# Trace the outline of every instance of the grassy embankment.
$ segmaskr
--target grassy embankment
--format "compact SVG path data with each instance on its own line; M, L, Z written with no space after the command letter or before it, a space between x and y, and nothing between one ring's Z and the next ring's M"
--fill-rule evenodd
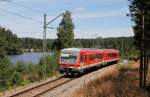
M138 74L138 64L134 62L132 64L130 61L130 63L126 65L118 64L115 69L113 69L101 77L98 78L90 82L85 86L76 91L73 95L73 97L149 97L150 95L148 91L149 90L145 90L138 87L139 80L138 79L139 75ZM150 70L148 73L148 84L150 81Z

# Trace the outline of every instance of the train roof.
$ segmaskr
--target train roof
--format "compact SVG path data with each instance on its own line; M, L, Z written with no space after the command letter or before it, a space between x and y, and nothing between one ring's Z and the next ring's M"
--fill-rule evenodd
M64 48L66 49L62 49L62 51L73 51L77 52L84 51L96 51L94 50L101 52L119 52L119 50L111 49L104 49L90 48Z
M108 52L112 52L119 53L119 50L111 49L105 49L102 51L107 53Z

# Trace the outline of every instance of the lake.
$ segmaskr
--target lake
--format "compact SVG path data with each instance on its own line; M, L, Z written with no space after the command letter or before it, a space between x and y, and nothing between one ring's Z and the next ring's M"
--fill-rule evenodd
M39 52L27 52L29 53L25 53L20 55L12 55L7 57L10 59L11 63L15 64L19 61L24 61L22 62L29 63L38 64L40 60L43 55L43 53ZM46 55L50 55L53 53L46 53Z

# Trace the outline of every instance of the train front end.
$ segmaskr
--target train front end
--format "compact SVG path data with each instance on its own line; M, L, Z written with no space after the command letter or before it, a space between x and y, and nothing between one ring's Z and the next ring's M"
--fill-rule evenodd
M59 71L61 74L70 75L77 73L78 70L76 69L80 66L79 63L79 50L75 48L69 48L65 49L62 49L61 52L59 60Z

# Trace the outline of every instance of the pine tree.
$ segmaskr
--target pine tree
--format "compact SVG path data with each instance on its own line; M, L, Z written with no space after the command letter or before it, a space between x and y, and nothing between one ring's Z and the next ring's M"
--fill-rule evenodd
M140 79L139 83L140 87L146 86L146 79L148 68L148 54L146 54L150 52L150 27L149 29L150 23L150 1L148 0L129 0L130 2L130 8L132 20L134 21L135 25L133 27L135 36L134 37L135 41L135 45L139 48L141 53L140 62Z
M3 58L7 53L7 55L20 54L21 53L20 40L19 42L18 38L16 34L12 34L14 33L10 30L3 27L0 27L0 51L3 53L0 53L0 58Z
M145 20L144 27L145 25L144 30L145 28L144 33L144 48L148 50L150 50L150 43L149 45L150 39L150 27L149 29L150 23L150 0L129 0L130 2L129 9L130 7L132 21L133 21L135 25L133 27L135 36L134 37L135 41L135 45L140 49L142 36L142 28L141 30L142 26L141 28L142 24L142 17L141 19L142 15L142 10L144 10L144 22Z
M74 25L71 17L71 13L68 11L67 10L63 16L62 20L59 25L59 28L57 29L58 31L57 35L58 39L54 42L56 46L57 50L59 50L63 48L65 48L74 47L75 43L73 29L74 31Z

